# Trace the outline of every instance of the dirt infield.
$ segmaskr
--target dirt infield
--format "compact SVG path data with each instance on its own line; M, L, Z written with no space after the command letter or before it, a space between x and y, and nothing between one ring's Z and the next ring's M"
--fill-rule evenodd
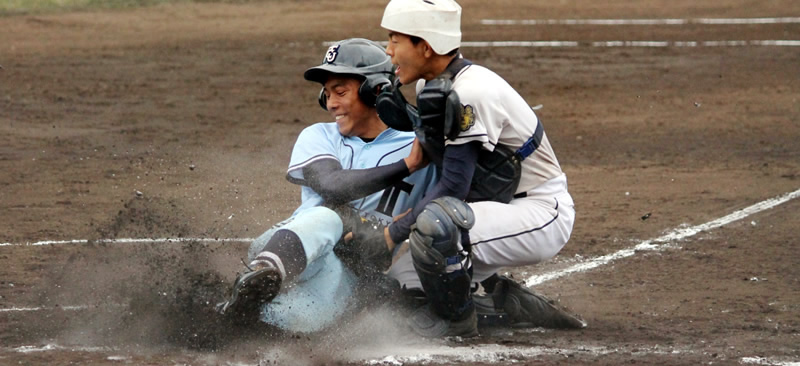
M318 88L302 79L302 72L322 59L327 41L356 36L379 40L387 37L378 25L384 2L285 1L233 4L187 4L115 11L0 17L0 245L0 304L0 364L300 364L363 364L365 359L388 364L458 363L480 365L514 362L524 364L797 364L800 360L800 231L800 200L794 199L727 224L582 272L573 273L535 286L585 318L590 326L583 331L491 330L470 341L422 342L399 335L375 314L363 314L326 334L294 335L259 329L229 335L207 315L208 305L234 277L248 244L244 241L102 242L113 238L253 238L290 214L299 202L299 189L283 179L293 142L304 126L330 118L316 103ZM554 260L535 267L514 269L511 274L522 280L625 250L674 230L704 224L746 207L800 189L800 46L702 45L703 41L800 40L800 24L668 25L484 25L480 19L587 19L799 17L800 2L725 0L710 2L684 1L495 1L464 1L464 41L575 41L577 45L562 47L463 47L465 56L503 75L538 111L569 182L578 217L571 241ZM598 47L600 41L666 41L667 47ZM88 243L23 245L30 242L87 239Z

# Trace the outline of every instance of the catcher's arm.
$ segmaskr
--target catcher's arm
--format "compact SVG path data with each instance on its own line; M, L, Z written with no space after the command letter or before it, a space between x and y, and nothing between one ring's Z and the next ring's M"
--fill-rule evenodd
M431 191L427 192L420 202L418 202L410 213L401 217L389 226L386 238L387 245L391 248L408 238L411 231L411 225L415 223L417 217L424 209L427 204L438 197L451 196L462 200L467 196L475 169L477 159L481 146L480 142L474 141L458 145L448 145L445 150L442 175L440 179Z

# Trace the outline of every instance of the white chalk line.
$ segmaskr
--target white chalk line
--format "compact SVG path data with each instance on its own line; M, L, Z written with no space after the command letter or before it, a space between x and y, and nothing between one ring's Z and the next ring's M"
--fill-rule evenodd
M21 346L10 349L20 353L36 353L41 352L61 350L65 350L83 352L99 352L114 351L115 349L111 347L87 346L63 346L56 344L48 344L41 346Z
M395 362L405 363L409 362L420 363L440 363L457 361L466 362L495 362L510 359L530 358L538 356L551 355L569 355L581 353L595 355L601 355L622 352L645 355L664 354L662 355L695 353L695 351L670 347L666 347L637 345L610 348L606 346L591 346L583 345L572 348L563 348L532 346L507 346L496 344L490 344L463 346L429 345L415 345L403 354L383 357L382 359L367 361L367 364L391 364ZM49 343L42 346L29 345L10 348L13 352L30 353L63 350L94 352L118 351L113 347L87 346L65 346L53 343Z
M574 356L578 355L601 356L611 354L626 354L632 358L658 355L665 356L672 356L680 354L697 354L695 350L684 348L636 345L617 347L583 345L572 348L564 348L533 346L508 346L492 344L464 346L455 347L441 346L422 347L415 349L414 354L404 355L386 356L380 359L363 360L366 365L402 365L406 363L447 364L462 362L506 363L545 356ZM66 346L51 343L41 346L32 345L7 348L14 352L28 354L55 351L88 352L118 352L119 348L111 347L85 346ZM741 357L740 362L746 364L778 366L800 366L800 362L780 360L776 358L760 357ZM124 361L131 358L125 355L111 355L106 358L112 361ZM237 363L242 366L250 364Z
M476 47L480 48L495 47L547 48L548 47L579 47L583 46L596 47L617 47L640 48L662 48L671 47L682 48L705 47L733 47L756 46L768 46L795 47L800 46L800 40L724 40L722 41L604 41L588 42L566 41L488 41L462 42L462 47Z
M179 243L188 242L239 242L252 242L256 238L120 238L116 239L104 239L90 240L86 239L64 240L49 240L33 242L19 243L0 243L0 247L5 246L36 246L53 245L76 244L86 244L90 243L107 244L151 243L175 242Z
M425 364L487 363L499 363L504 364L539 358L543 356L556 356L560 357L585 355L594 357L623 352L629 353L633 356L668 355L694 353L694 351L656 346L652 347L644 346L625 346L618 348L603 346L580 345L573 348L564 348L537 346L507 346L496 344L484 344L480 345L460 346L433 345L414 347L409 347L408 354L387 356L380 359L369 360L364 363L371 365L402 365L406 363Z
M748 364L762 365L777 366L800 366L800 361L787 361L779 360L775 358L757 357L744 357L741 359L741 363Z
M367 361L371 365L401 365L408 362L443 364L458 362L472 362L503 363L512 360L527 359L544 356L589 354L594 356L620 352L620 348L614 348L582 345L575 348L511 347L500 345L478 345L480 346L457 347L440 346L424 351L417 349L413 355L402 356L394 355ZM578 272L584 272L616 260L634 255L637 251L658 250L665 248L669 243L687 238L701 232L719 227L742 219L754 214L777 206L800 196L800 189L774 198L768 199L709 222L687 228L675 229L670 233L654 239L644 241L632 248L624 249L612 254L595 258L560 271L532 277L526 280L526 285L530 286ZM32 346L23 346L12 349L17 352L26 353L60 350L83 351L114 351L106 347L68 347L49 344L42 347ZM739 362L762 365L791 366L800 366L800 362L778 360L774 358L752 357L742 357ZM672 349L663 352L657 346L652 348L638 347L623 352L644 356L658 354L671 355L683 353L691 353L695 351ZM85 241L59 241L37 242L43 245L78 243ZM0 311L33 311L43 309L39 308L22 308L0 309ZM151 242L157 239L125 239L121 242ZM64 306L63 310L88 308L88 306L80 306L68 307ZM212 239L222 241L236 241L245 239ZM117 242L121 239L115 239L109 243ZM184 241L192 241L189 237Z
M6 308L0 309L0 312L28 312L44 310L52 310L59 309L67 311L82 310L88 309L92 307L88 305L78 305L74 306L70 306L48 307L20 307Z
M730 40L708 41L626 41L619 40L611 41L555 41L466 41L461 43L461 47L484 48L492 48L515 47L522 48L595 47L602 47L606 48L615 47L640 48L664 48L668 47L683 48L708 47L740 47L753 46L800 47L800 40ZM337 43L337 41L326 41L321 45L328 47ZM383 46L387 46L387 41L376 42Z
M34 242L16 243L7 242L5 243L0 243L0 247L33 246L75 245L92 243L113 244L155 243L174 243L197 242L209 243L240 242L251 242L255 240L254 238L120 238L116 239L103 239L91 240L85 239L63 240L47 240ZM90 309L98 305L64 305L66 306L48 307L39 306L35 307L22 307L0 308L0 313L25 312L61 310L66 311L74 311ZM124 304L104 304L103 307L124 307Z
M91 309L96 308L101 306L104 308L113 308L128 307L128 304L116 303L103 303L105 304L81 305L62 305L49 307L45 306L24 307L20 307L4 308L0 309L0 313L7 312L22 312L47 311L61 310L64 311L75 311Z
M800 17L764 17L760 18L695 18L691 19L677 18L641 19L481 19L481 25L683 25L692 24L715 25L767 24L785 24L800 23Z
M629 359L658 355L663 356L668 356L692 354L704 354L706 348L697 351L692 344L687 347L634 345L614 347L605 346L580 345L573 348L561 348L537 346L474 345L463 347L432 346L430 350L423 346L412 355L396 356L387 356L381 359L370 360L365 363L371 365L402 365L406 363L427 364L483 363L495 363L504 364L539 358L543 356L571 357L585 355L593 357L615 354L624 354ZM800 366L800 362L780 360L776 357L741 357L740 363L776 366Z
M704 231L710 230L742 219L754 214L777 206L800 196L800 188L798 190L765 200L717 219L698 225L685 228L674 229L669 233L654 239L645 240L634 246L603 256L592 258L564 269L530 277L524 282L528 287L532 286L578 272L584 272L607 264L613 261L632 256L639 251L655 251L665 249L669 243L682 240Z
M654 251L666 249L669 243L682 240L704 231L716 228L787 202L800 196L800 189L774 198L768 199L709 222L691 227L674 229L667 234L653 239L645 240L630 248L623 249L611 254L588 259L567 268L529 277L525 282L528 287L533 286L577 272L585 272L617 260L632 256L639 251ZM198 242L252 242L254 238L172 238L150 239L123 238L125 239L102 239L94 241L112 244L122 243ZM74 305L55 308L43 307L24 307L2 308L0 312L26 312L55 309L70 310L84 310L92 307L88 305ZM4 243L0 246L17 246L30 245L34 246L47 245L86 244L90 240L63 240L61 241L42 241L30 243Z

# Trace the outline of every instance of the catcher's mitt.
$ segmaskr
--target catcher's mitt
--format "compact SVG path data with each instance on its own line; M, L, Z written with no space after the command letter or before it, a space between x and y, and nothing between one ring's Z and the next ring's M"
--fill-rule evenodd
M367 220L363 218L350 207L341 207L334 209L342 220L345 234L335 247L334 252L337 256L360 276L367 276L371 274L381 273L390 267L392 255L386 245L384 234L385 226L379 222ZM346 234L352 232L352 237Z

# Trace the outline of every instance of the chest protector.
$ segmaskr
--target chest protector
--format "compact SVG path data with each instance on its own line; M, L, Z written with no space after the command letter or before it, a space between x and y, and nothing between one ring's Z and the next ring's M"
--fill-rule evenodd
M428 81L417 97L417 107L410 105L399 90L401 84L396 79L392 87L384 87L377 99L376 105L379 116L389 127L403 131L414 131L427 156L441 170L445 146L445 139L454 140L460 132L460 124L463 118L463 110L457 92L452 90L453 78L463 69L473 63L459 56L452 61L441 75L432 80ZM480 150L469 192L465 200L469 202L492 201L507 203L513 199L521 179L521 162L536 150L541 142L543 129L540 121L535 132L521 148L515 151L510 147L498 144L493 151Z
M472 62L457 56L448 66L445 71L436 78L427 82L417 97L417 107L409 104L399 89L402 84L396 79L392 85L383 88L377 98L376 103L377 111L382 121L392 128L401 131L414 131L427 156L437 167L441 168L445 144L445 138L453 139L460 133L459 124L463 117L460 100L457 93L452 90L453 77Z

